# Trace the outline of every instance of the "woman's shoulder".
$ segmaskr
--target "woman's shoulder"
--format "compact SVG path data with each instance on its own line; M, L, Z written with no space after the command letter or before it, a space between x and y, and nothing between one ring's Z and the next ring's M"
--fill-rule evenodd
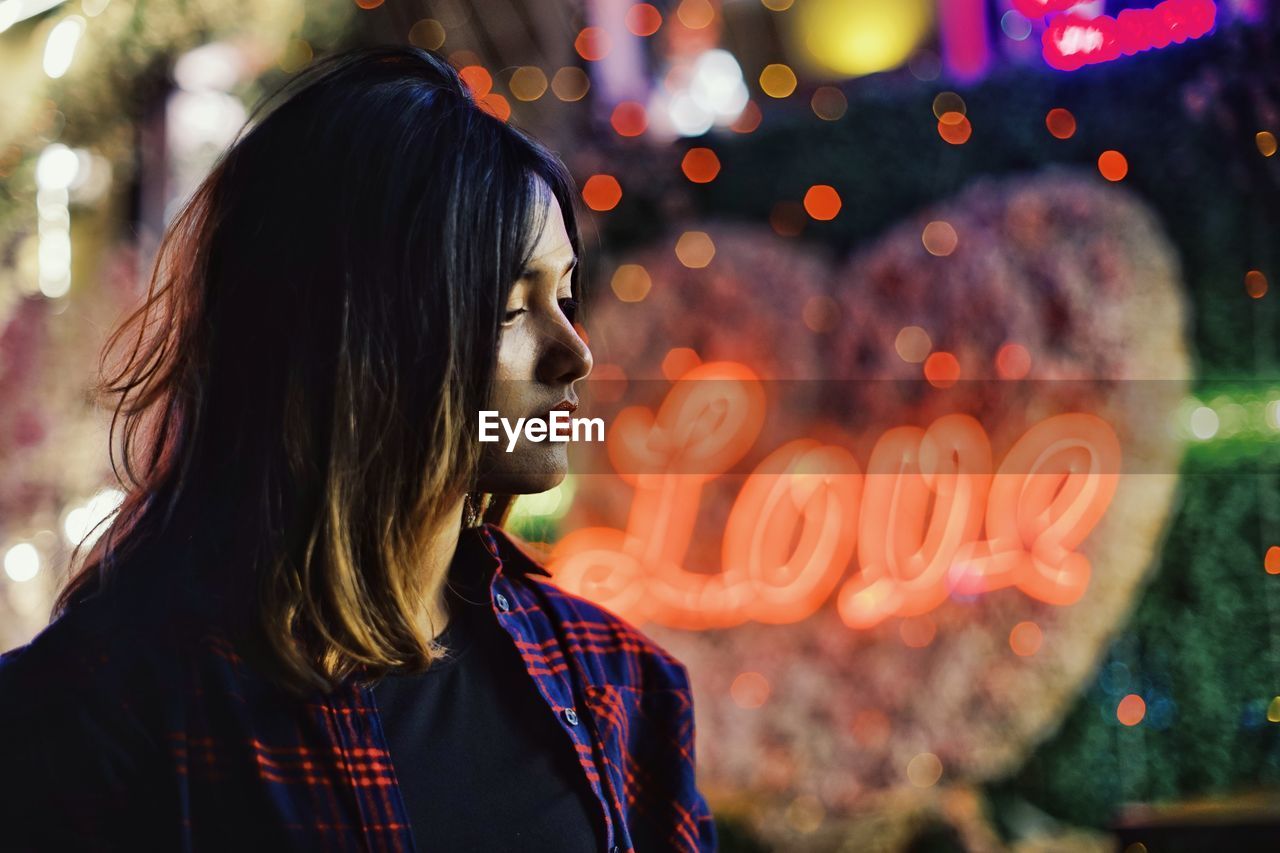
M689 678L686 666L659 642L629 620L605 606L561 587L545 564L545 557L532 545L513 534L491 525L485 525L492 528L504 565L543 593L541 597L567 641L600 669L599 674L606 683L641 689L689 689Z
M105 591L70 604L29 642L0 655L0 719L17 715L35 719L74 706L81 717L116 708L141 708L151 704L144 691L154 691L173 683L172 676L187 648L195 621L173 598L156 592L129 587Z
M171 661L177 660L176 632L169 629L163 615L136 609L126 597L105 594L70 606L26 644L0 655L0 727L7 735L0 742L0 763L13 790L0 807L0 820L23 840L29 832L43 845L71 848L96 846L111 828L139 817L130 809L155 793L150 786L163 776L166 751L164 722L172 707L165 692L174 689ZM137 825L120 831L141 832Z

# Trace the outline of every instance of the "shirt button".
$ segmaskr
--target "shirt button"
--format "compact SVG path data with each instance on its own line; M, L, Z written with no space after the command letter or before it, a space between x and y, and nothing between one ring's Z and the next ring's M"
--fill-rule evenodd
M576 726L579 722L578 716L573 708L567 708L563 710L563 715L566 721L571 725Z
M510 607L508 600L503 594L497 592L495 599L498 606L501 611L505 612L509 611Z

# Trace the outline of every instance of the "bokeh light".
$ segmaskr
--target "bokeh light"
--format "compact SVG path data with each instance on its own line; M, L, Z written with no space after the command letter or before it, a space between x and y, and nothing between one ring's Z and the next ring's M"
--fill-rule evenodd
M1146 704L1142 697L1136 694L1128 694L1119 701L1115 714L1119 722L1126 726L1134 726L1140 723L1146 715Z
M1000 23L1001 29L1007 37L1016 41L1025 41L1032 32L1032 25L1029 19L1016 10L1010 9L1001 16Z
M612 210L620 202L622 195L620 184L614 176L606 174L596 174L589 177L583 186L582 195L584 201L590 209L597 211L605 211Z
M952 91L943 91L936 95L932 102L932 108L935 118L940 119L948 113L958 113L962 115L967 115L967 105L960 95Z
M624 19L627 29L633 34L640 37L650 36L657 32L662 23L662 16L660 12L654 5L647 3L636 3L629 8Z
M1265 571L1269 574L1280 574L1280 546L1273 545L1268 548L1264 558L1264 565Z
M1123 179L1128 174L1128 162L1126 157L1120 152L1116 150L1108 150L1101 153L1098 159L1098 168L1103 177L1110 181L1117 182Z
M610 119L611 126L620 136L629 137L634 137L642 135L648 126L648 119L647 112L643 104L635 101L622 101L615 106Z
M847 76L865 75L894 68L904 63L932 26L934 4L929 0L807 0L795 9L798 19L794 34L799 42L795 47L807 51L814 61L828 70Z
M794 92L797 84L797 79L795 73L788 65L779 63L772 63L765 66L758 78L761 89L766 95L775 98L785 98Z
M1009 644L1015 654L1022 657L1034 656L1041 647L1043 639L1042 629L1033 621L1022 621L1015 625L1009 634Z
M41 566L40 556L33 544L23 542L12 546L5 553L3 561L5 573L10 580L19 583L24 583L33 579L38 573Z
M816 333L825 333L833 330L837 327L841 312L838 304L831 297L824 295L817 295L809 298L805 303L802 309L802 319L808 329Z
M845 94L839 89L833 86L820 86L814 92L811 98L811 107L814 113L820 118L827 121L834 121L843 117L847 111L848 103Z
M582 69L571 66L566 66L559 69L553 77L551 85L552 90L556 97L565 102L573 102L581 100L587 93L590 87L590 80Z
M1268 281L1266 276L1260 270L1249 270L1245 276L1245 286L1247 294L1255 299L1260 299L1265 296L1268 291Z
M502 94L491 92L477 99L477 104L486 111L500 120L506 121L510 118L511 110L509 102Z
M588 61L598 61L607 56L611 47L611 41L607 31L600 27L594 26L589 26L582 29L575 40L574 47L579 56Z
M469 65L483 65L482 61L479 55L473 51L464 49L460 49L451 52L448 56L448 61L456 68L460 69Z
M1275 135L1269 131L1260 131L1255 136L1255 143L1260 153L1265 157L1271 157L1277 152L1277 141Z
M962 145L972 137L972 126L967 117L959 112L953 111L943 114L938 123L937 128L940 138L953 145Z
M459 74L474 98L479 99L490 93L492 89L493 79L489 71L481 65L468 65L459 69Z
M995 361L998 376L1002 379L1009 380L1015 380L1024 378L1028 375L1031 365L1031 356L1026 347L1016 343L1006 343L998 350Z
M842 201L840 195L834 187L824 184L810 186L805 195L803 202L805 211L814 219L822 221L828 221L834 219L838 214L842 206Z
M910 363L921 363L927 358L932 348L931 338L925 330L919 326L913 325L902 328L895 337L894 348L899 357L904 361Z
M677 381L691 370L699 366L702 362L696 351L688 347L676 347L669 350L663 358L661 367L664 377L671 381Z
M678 259L683 265L689 268L704 268L711 262L715 253L715 245L711 238L706 232L693 230L682 233L676 243L675 252Z
M708 183L715 179L721 168L720 160L712 149L703 147L698 147L688 150L682 160L681 169L685 176L694 183Z
M730 52L717 47L700 52L690 66L675 64L667 74L661 88L654 93L650 106L651 113L662 114L672 130L680 136L700 136L716 125L728 125L740 119L749 102L749 91L737 60Z
M735 677L731 683L729 692L732 699L740 707L746 709L758 708L763 705L770 695L770 685L765 676L758 672L749 671L741 673Z
M1189 421L1190 431L1195 438L1202 440L1207 440L1212 438L1217 434L1220 424L1219 414L1213 408L1206 406L1200 406L1192 410Z
M637 264L622 264L615 271L611 279L611 290L620 301L627 302L641 302L647 296L652 286L651 276L643 265Z
M789 237L798 236L803 230L808 217L803 205L794 201L782 201L775 204L771 210L769 220L771 228L780 236Z
M43 70L48 77L55 79L65 75L74 59L79 42L86 28L87 20L79 15L72 14L64 18L54 25L47 36L43 58Z
M1049 133L1056 138L1064 140L1073 136L1077 128L1075 117L1070 111L1064 108L1055 108L1048 111L1045 121Z
M508 83L508 88L513 96L518 100L527 102L535 101L543 96L548 88L548 81L544 72L536 66L521 66L514 71Z
M702 29L710 25L715 20L716 12L709 0L681 0L676 12L677 17L684 26L692 30Z
M444 27L438 20L431 18L425 18L415 23L410 29L408 36L410 43L417 47L432 50L438 50L444 45L446 38L446 31Z
M940 780L943 770L941 761L934 753L924 752L916 755L907 763L907 776L912 785L922 788L928 788L933 786Z
M940 220L935 220L926 224L921 235L922 243L927 252L932 255L942 257L951 255L955 250L958 244L958 234L950 223Z
M936 388L945 388L954 385L960 376L960 367L958 359L951 353L943 351L937 351L930 354L924 362L923 370L926 380Z

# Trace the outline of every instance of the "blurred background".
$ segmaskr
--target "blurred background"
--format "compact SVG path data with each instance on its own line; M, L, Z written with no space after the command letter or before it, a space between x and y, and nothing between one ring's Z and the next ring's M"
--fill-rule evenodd
M874 439L897 424L928 423L947 406L885 403L884 380L971 389L1027 416L1068 407L1111 412L1130 468L1081 549L1093 568L1070 597L1005 589L860 610L857 559L834 576L774 575L751 601L732 600L706 580L755 558L739 512L751 484L737 474L711 479L682 508L686 529L645 529L658 514L634 477L572 474L557 490L518 500L507 525L545 551L558 582L626 615L688 665L694 683L699 774L726 850L1107 851L1258 849L1280 837L1280 390L1275 278L1279 256L1280 14L1263 0L1169 1L1146 19L1128 12L1157 2L1028 0L268 0L76 0L0 0L0 650L24 643L43 627L74 548L121 500L108 457L109 414L87 401L105 336L142 297L162 231L264 94L318 57L356 45L413 44L447 56L489 111L534 133L564 158L579 182L591 295L583 314L602 387L638 380L664 386L699 369L732 363L804 403L771 407L750 460L802 438L846 447L864 464ZM627 551L620 530L657 542L663 559L580 567L584 548ZM1124 50L1108 50L1100 35L1111 20L1128 26ZM1068 71L1052 51L1091 60Z

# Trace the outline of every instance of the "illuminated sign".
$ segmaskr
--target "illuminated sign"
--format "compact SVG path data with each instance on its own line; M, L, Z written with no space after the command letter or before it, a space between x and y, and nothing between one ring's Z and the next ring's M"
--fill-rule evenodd
M1114 18L1104 14L1088 19L1071 13L1057 15L1052 19L1042 35L1043 56L1049 65L1060 70L1076 70L1084 65L1104 62L1150 49L1159 48L1203 36L1213 28L1216 16L1216 7L1212 0L1166 0L1149 9L1124 9ZM1073 0L1015 0L1015 7L1027 17L1036 17L1062 11L1076 4Z
M703 489L742 459L754 443L765 421L765 395L751 370L731 361L701 364L675 384L655 413L632 405L615 416L605 447L620 478L635 491L626 530L592 527L575 530L556 543L547 563L558 584L634 620L692 629L733 626L749 620L786 624L807 618L834 594L840 619L852 629L868 628L891 616L915 616L936 608L953 595L976 595L1009 586L1051 605L1076 603L1088 587L1091 562L1076 550L1105 513L1119 482L1120 444L1112 428L1097 415L1065 413L1034 424L1010 449L996 469L987 433L976 419L964 414L944 415L925 429L906 425L889 430L874 445L865 474L848 449L807 438L792 440L768 455L745 480L728 517L721 544L723 570L717 573L689 571L682 564L692 539ZM842 582L842 573L856 555L860 570Z

